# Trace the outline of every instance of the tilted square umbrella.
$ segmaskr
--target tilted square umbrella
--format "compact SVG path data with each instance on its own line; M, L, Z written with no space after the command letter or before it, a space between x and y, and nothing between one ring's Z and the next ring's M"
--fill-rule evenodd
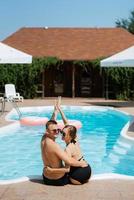
M134 46L132 46L112 56L102 60L101 61L100 63L101 67L134 67Z
M101 60L100 65L102 67L108 68L111 67L134 67L134 46L132 46L120 52L105 59ZM106 93L106 97L108 100L108 79L107 77Z
M25 63L23 64L28 64L32 63L32 56L28 54L14 48L0 42L0 64L21 64Z

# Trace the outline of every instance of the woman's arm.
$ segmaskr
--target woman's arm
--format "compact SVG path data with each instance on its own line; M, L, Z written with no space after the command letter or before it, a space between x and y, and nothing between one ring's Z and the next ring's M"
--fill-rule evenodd
M60 160L65 161L63 162L69 165L69 166L84 167L85 167L85 163L82 161L78 161L71 157L69 157L67 153L63 151L59 145L55 143L54 142L55 147L54 148L55 153Z

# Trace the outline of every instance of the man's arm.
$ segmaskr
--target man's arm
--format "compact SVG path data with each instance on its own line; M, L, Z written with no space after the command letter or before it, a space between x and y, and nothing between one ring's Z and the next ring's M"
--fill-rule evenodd
M64 172L66 173L70 171L70 166L69 165L65 163L65 167L59 168L52 168L48 166L45 167L45 171L48 173L58 174L59 173L63 173L61 172L65 173ZM70 158L71 158L71 153L70 149L67 149L66 147L65 151Z
M66 173L70 171L70 167L56 168L52 168L48 166L47 165L44 169L47 173L51 173L56 174Z
M54 110L50 119L51 120L55 120L56 122L58 111L56 105L56 104L55 102Z
M74 158L68 156L67 153L62 150L59 145L56 144L55 147L55 153L58 157L60 159L70 166L83 167L87 166L85 164L85 162L75 160Z
M61 115L62 119L64 123L64 125L68 125L69 124L68 120L65 115L60 106L58 106L58 109Z

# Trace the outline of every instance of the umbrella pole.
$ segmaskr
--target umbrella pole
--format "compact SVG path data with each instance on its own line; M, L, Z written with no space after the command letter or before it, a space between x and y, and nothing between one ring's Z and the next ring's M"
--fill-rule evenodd
M109 99L108 88L108 73L106 75L106 99ZM107 71L108 72L108 69L106 69Z

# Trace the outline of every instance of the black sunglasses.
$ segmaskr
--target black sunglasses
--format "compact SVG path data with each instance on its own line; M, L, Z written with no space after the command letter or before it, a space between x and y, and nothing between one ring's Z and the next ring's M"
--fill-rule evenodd
M61 134L64 138L66 134L64 131L60 131Z
M59 132L57 133L61 132L61 129L53 129L49 131L51 131L56 132L54 133Z

